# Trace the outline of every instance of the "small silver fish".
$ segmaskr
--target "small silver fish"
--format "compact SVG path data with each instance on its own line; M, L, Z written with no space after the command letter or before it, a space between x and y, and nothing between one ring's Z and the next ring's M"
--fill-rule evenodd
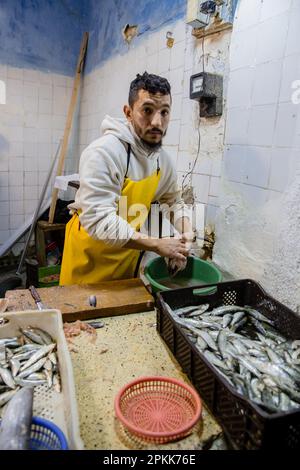
M24 364L22 365L20 370L22 371L28 368L33 364L39 360L43 357L48 355L49 353L53 351L53 350L56 346L57 345L53 343L53 344L48 345L41 348L31 356L29 360Z
M46 362L47 358L44 357L42 358L31 365L31 366L24 369L18 374L18 378L25 378L29 375L40 370Z
M12 398L19 388L15 388L14 390L10 390L6 392L0 394L0 407L4 406L8 401Z
M9 388L14 389L16 388L15 382L10 371L7 369L0 367L0 375L3 381Z
M12 357L9 362L9 364L10 364L13 377L15 377L17 374L21 366L20 362L16 359Z

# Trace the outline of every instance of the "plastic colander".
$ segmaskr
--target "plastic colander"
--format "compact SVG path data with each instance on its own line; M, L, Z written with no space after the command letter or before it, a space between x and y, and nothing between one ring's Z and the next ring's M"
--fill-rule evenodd
M176 379L163 377L143 377L130 382L121 389L115 399L115 412L117 417L126 429L137 436L148 441L159 443L164 443L179 439L189 434L201 416L202 406L200 398L194 389L186 384Z
M68 444L66 438L64 434L59 427L52 422L40 417L33 416L31 424L29 446L29 450L68 450ZM1 418L0 420L0 428L1 426Z

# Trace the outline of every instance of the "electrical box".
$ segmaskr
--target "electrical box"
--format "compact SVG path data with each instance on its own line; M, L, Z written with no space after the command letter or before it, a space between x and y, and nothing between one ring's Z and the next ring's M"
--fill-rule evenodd
M200 117L207 117L218 116L222 115L223 107L223 77L219 75L203 72L190 76L190 98L199 101L200 105Z
M193 27L194 28L202 28L206 27L209 23L210 17L206 14L201 12L201 4L204 2L200 0L188 0L187 3L187 12L186 23Z

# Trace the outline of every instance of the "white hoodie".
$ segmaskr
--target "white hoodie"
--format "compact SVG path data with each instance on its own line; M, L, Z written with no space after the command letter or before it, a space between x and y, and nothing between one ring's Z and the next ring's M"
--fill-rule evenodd
M134 229L121 217L117 215L118 203L122 190L127 164L127 147L126 143L131 145L131 156L127 176L132 180L138 181L149 176L156 170L158 156L161 176L154 200L171 206L176 220L179 215L186 215L180 189L177 183L177 177L176 170L169 155L162 149L157 152L149 152L135 133L131 125L124 119L116 119L106 115L101 127L102 136L90 144L82 153L79 167L80 187L76 193L75 202L69 206L71 211L80 210L80 221L82 226L93 239L105 241L109 246L121 247L127 243L134 233Z

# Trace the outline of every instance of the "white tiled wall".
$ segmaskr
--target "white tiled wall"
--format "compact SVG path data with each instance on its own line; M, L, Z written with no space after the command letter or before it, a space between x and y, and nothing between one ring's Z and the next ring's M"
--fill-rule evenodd
M5 220L1 218L0 231L0 243L6 241L23 223L34 211L52 159L55 153L59 141L62 137L73 83L73 78L31 70L20 69L1 65L0 70L0 79L6 83L6 104L0 104L0 133L1 139L5 144L0 145L0 213L6 216ZM67 160L66 167L77 167L78 155L74 154L72 146ZM48 197L51 191L51 186L49 186Z
M292 85L295 80L300 80L300 31L298 26L300 19L300 2L296 0L263 0L240 0L237 11L230 50L230 61L224 159L224 170L219 198L221 209L218 214L217 229L217 242L215 248L215 261L238 277L251 277L262 282L269 291L293 307L300 305L300 279L298 266L300 265L300 219L298 214L300 176L298 171L300 167L300 104L293 104L291 100L293 91Z
M171 119L167 135L164 141L165 148L171 154L173 161L177 164L178 180L181 184L185 172L189 170L196 156L198 145L199 104L189 98L190 75L202 71L202 40L195 39L191 34L192 29L180 20L149 36L134 40L126 55L112 58L100 68L85 76L81 105L80 122L80 152L89 143L100 135L100 125L106 113L121 118L123 105L127 102L129 86L137 73L142 73L146 70L150 73L156 73L168 78L171 84L173 101ZM207 217L213 222L218 198L224 135L224 114L221 118L201 119L200 129L201 143L199 157L192 182L197 200L208 205ZM227 83L229 47L231 32L226 32L215 37L204 39L205 71L224 74L224 86L226 91ZM173 48L169 49L166 44L166 35L167 31L172 31L175 40Z

